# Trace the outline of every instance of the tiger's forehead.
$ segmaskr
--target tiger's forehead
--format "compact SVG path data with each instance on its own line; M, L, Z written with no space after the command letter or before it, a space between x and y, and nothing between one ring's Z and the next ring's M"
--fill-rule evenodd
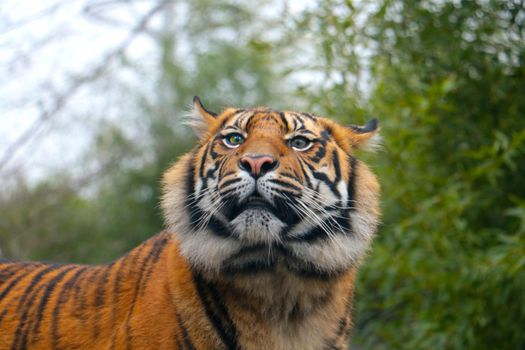
M227 118L223 125L224 128L236 128L247 132L260 131L267 133L278 133L285 134L304 131L318 133L322 132L322 127L318 121L318 117L311 114L291 111L278 111L266 108L259 108L255 109L237 110Z

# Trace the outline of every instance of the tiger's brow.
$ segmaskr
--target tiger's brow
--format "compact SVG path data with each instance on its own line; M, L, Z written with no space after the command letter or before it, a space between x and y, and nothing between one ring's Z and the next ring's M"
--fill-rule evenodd
M223 130L224 131L232 130L233 131L238 131L239 129L239 128L233 125L228 125L224 127Z
M254 114L254 112L250 110L242 110L242 111L234 117L236 118L235 121L233 123L237 128L241 129L245 127L245 120L249 120Z

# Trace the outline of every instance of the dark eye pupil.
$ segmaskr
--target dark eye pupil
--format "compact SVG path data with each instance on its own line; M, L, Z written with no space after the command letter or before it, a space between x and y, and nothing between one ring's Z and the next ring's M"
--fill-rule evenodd
M304 148L308 145L308 141L301 137L299 137L292 140L292 146L300 149L303 148Z

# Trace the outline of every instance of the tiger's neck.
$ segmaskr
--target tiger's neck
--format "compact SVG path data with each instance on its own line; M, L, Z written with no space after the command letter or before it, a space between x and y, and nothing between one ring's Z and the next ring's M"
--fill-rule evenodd
M193 300L194 305L201 305L203 309L181 310L180 317L189 319L200 313L209 320L211 332L207 337L214 340L213 348L240 349L248 350L253 349L347 349L349 331L351 324L351 308L355 271L351 270L336 279L327 280L300 278L283 270L251 276L221 277L205 277L192 271L177 251L172 255L169 269L170 283L175 300L189 300Z

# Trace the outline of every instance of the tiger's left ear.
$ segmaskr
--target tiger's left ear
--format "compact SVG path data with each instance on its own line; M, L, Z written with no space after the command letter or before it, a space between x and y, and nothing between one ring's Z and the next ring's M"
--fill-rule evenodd
M378 120L374 118L369 121L363 126L359 126L351 125L346 127L349 132L350 141L353 147L357 149L373 150L377 150L380 146L381 138L379 134Z
M209 125L213 123L217 114L206 109L198 96L194 96L193 100L193 104L190 112L186 124L190 126L199 138L203 136L208 129Z

